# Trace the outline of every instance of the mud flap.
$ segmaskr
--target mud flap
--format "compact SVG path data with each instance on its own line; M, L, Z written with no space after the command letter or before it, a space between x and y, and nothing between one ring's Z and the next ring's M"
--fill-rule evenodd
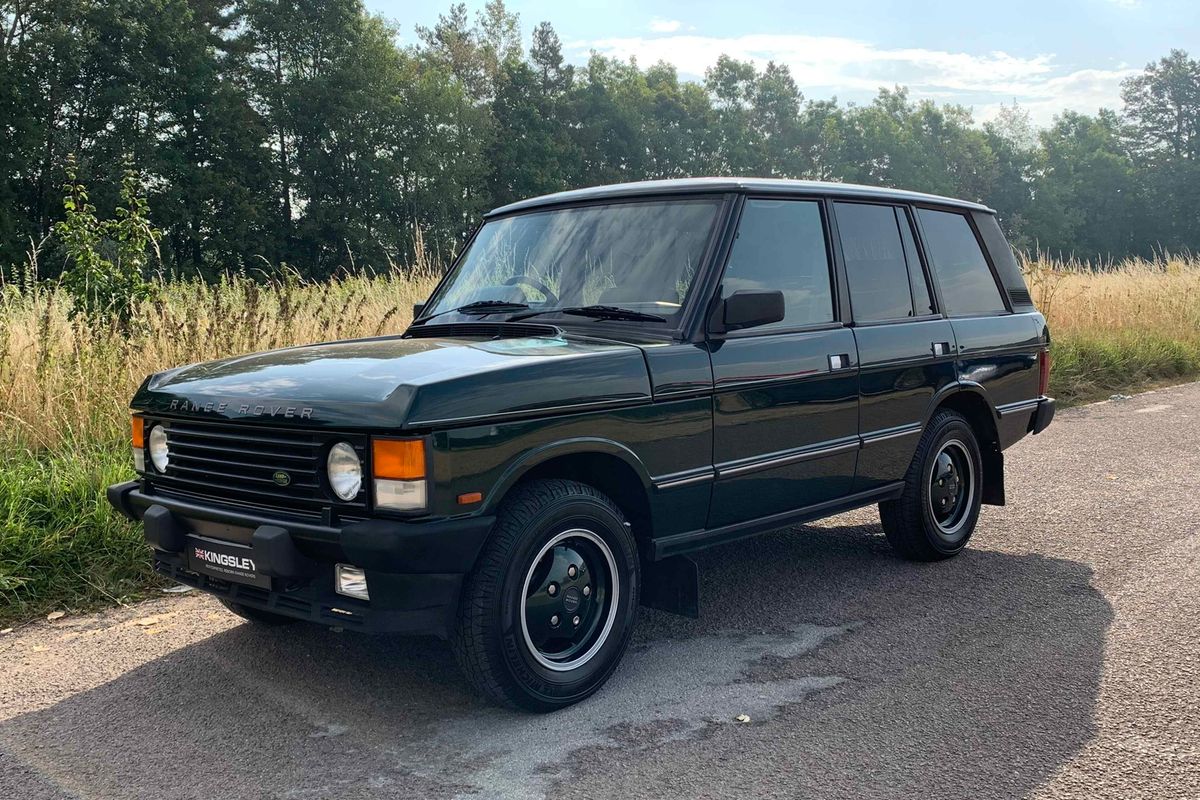
M983 470L981 492L981 502L986 505L1001 506L1006 505L1003 454L997 445L993 444L986 447L981 454L983 465Z
M692 618L699 618L699 571L697 563L687 556L678 555L657 561L642 563L641 604L647 607Z

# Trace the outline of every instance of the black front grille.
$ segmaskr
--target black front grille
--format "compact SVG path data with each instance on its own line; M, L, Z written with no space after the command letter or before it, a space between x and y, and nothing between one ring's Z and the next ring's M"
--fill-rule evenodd
M337 442L346 441L354 447L364 465L364 473L369 474L366 436L184 420L146 420L147 434L155 424L162 424L166 432L170 457L165 473L155 470L147 453L147 476L155 488L164 492L319 518L326 508L333 508L339 515L364 516L366 511L366 494L363 490L350 502L338 500L328 487L325 469L329 448Z

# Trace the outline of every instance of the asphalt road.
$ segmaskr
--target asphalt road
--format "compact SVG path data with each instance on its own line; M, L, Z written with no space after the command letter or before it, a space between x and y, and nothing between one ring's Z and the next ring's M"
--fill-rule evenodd
M704 614L697 622L645 610L627 660L599 696L549 717L494 710L468 693L445 646L434 640L376 639L306 627L272 631L245 626L205 596L170 597L103 614L41 622L0 637L0 798L178 798L575 797L1066 798L1200 798L1200 383L1060 413L1053 427L1008 451L1009 506L985 509L971 548L952 562L914 566L891 555L872 509L717 549L702 556Z

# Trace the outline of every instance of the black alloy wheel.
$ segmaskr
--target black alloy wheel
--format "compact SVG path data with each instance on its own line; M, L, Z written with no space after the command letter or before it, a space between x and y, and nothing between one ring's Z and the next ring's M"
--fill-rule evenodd
M575 527L556 535L545 544L528 569L524 584L521 622L524 641L535 661L548 669L566 671L581 666L596 653L611 631L619 599L619 578L614 556L606 542L592 531Z
M469 681L485 696L508 707L545 712L576 703L598 690L615 670L629 642L638 605L640 571L637 545L621 510L612 500L594 488L573 480L533 480L512 490L499 507L495 528L464 584L452 645L457 659Z
M945 409L935 413L924 431L904 480L904 490L899 498L881 503L879 507L882 525L889 542L900 555L913 560L932 561L951 557L963 549L973 533L979 517L982 492L982 458L976 434L968 420L956 411Z

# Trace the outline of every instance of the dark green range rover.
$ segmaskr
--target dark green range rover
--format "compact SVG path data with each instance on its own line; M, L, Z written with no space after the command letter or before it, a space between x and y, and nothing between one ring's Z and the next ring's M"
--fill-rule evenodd
M136 480L109 488L112 505L143 524L160 573L219 596L235 613L264 624L300 620L370 632L431 633L450 638L464 672L481 691L504 704L545 711L579 701L603 685L626 649L639 603L684 614L698 614L698 575L690 551L875 503L888 539L903 557L944 560L966 546L983 504L1004 503L1003 449L1050 424L1055 404L1046 396L1049 336L991 210L968 201L849 185L749 179L698 179L609 186L532 199L492 211L403 335L298 347L176 369L150 376L132 400Z

